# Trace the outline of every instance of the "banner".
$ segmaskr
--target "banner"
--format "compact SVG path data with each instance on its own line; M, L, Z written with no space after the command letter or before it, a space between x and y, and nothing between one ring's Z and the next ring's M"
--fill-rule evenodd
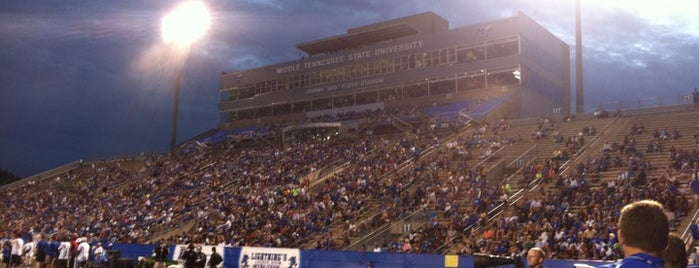
M221 255L221 256L225 262L224 246L220 245L215 246L207 245L209 246L200 245L202 248L201 252L202 252L206 255L207 259L206 263L208 264L212 251L212 248L216 248L216 252ZM182 253L187 250L188 244L179 244L174 246L174 251L171 250L172 254L172 260L179 261L177 262L181 264L185 262L182 259Z
M300 249L276 248L250 247L242 247L238 263L240 268L296 268L301 267Z

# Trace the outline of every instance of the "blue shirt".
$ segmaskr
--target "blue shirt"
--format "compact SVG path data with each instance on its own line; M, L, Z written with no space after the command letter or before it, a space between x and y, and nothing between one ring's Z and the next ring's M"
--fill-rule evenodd
M664 263L662 259L658 257L655 257L645 253L638 253L630 256L626 257L620 261L615 263L598 266L601 268L664 268Z
M57 257L58 255L58 249L60 245L60 242L56 241L50 241L49 244L49 246L47 251L47 255L53 257Z
M699 195L699 180L692 180L690 183L690 188L693 194L698 195Z
M691 223L693 224L690 224L689 228L691 232L693 239L699 239L699 226L695 223Z

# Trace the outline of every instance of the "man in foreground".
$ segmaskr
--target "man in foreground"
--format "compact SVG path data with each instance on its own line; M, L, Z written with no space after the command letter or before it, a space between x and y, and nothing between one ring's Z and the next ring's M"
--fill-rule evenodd
M604 267L631 268L663 268L664 264L662 254L668 243L669 231L669 224L662 205L656 201L648 200L642 200L626 205L621 211L621 215L617 223L619 243L623 246L624 258L617 263L601 266Z

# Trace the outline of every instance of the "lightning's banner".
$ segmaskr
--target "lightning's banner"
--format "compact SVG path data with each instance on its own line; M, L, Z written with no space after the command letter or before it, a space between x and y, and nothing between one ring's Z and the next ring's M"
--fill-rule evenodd
M239 268L299 268L301 262L299 249L277 248L249 247L242 247L239 259Z

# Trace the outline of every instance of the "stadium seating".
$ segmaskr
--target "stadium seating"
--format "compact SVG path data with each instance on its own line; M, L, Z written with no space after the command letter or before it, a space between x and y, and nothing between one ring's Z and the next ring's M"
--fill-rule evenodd
M532 245L547 247L553 258L609 259L617 256L603 249L614 245L614 220L621 205L633 199L652 198L662 202L670 212L675 230L681 231L691 222L692 207L687 174L699 160L693 137L699 124L699 111L681 107L659 113L652 110L627 111L622 115L600 118L584 114L569 122L561 116L508 120L462 122L454 117L447 128L436 127L437 117L454 107L425 108L424 112L416 110L368 113L365 124L353 135L322 141L309 139L283 144L280 139L248 139L245 147L231 131L212 132L200 139L202 145L169 154L144 155L86 162L60 175L26 180L23 185L6 188L7 194L0 199L11 210L0 216L3 230L85 236L106 242L145 243L163 240L172 243L193 243L350 250L379 250L387 252L485 254L505 255ZM408 130L396 126L376 135L366 135L368 129L376 129L391 118L407 118ZM256 129L271 135L282 128L275 126ZM486 102L470 112L489 106ZM646 179L638 179L642 169Z

